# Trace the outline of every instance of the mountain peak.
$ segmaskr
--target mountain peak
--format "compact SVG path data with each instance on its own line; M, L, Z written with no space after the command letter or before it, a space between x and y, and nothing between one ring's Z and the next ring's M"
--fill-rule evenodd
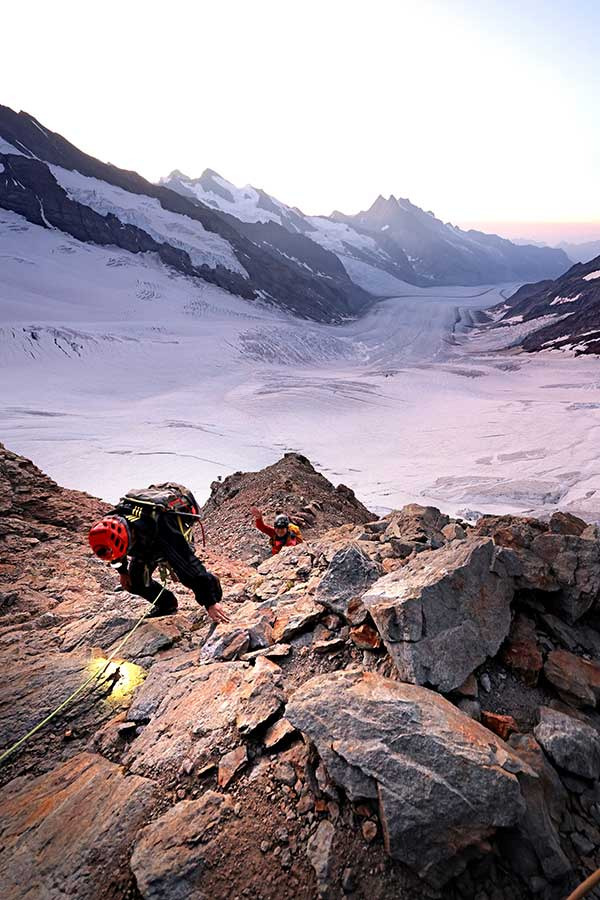
M193 180L179 169L173 169L170 173L166 178L161 178L160 181L161 184L171 179L179 179L188 181Z

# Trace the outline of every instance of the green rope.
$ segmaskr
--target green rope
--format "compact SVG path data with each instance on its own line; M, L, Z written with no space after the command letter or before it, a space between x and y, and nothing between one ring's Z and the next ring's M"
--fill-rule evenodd
M115 648L101 670L92 674L74 691L49 714L20 739L0 755L0 764L54 718L71 703L95 680L99 680L115 657L126 644L141 624L147 617L158 601L166 588L166 581L155 599Z

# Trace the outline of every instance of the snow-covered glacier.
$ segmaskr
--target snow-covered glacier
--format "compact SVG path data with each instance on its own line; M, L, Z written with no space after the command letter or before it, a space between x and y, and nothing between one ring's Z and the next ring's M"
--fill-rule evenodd
M304 451L330 478L348 483L372 509L390 508L412 501L433 503L449 511L528 511L544 515L558 506L600 520L600 474L596 455L600 425L600 376L596 360L556 353L529 355L513 351L503 329L504 350L497 350L491 333L473 329L473 312L499 304L512 287L422 289L399 282L398 296L380 302L364 317L337 327L299 320L269 305L247 301L167 269L153 256L82 243L60 232L34 225L15 214L0 210L0 358L2 439L7 446L32 458L61 483L114 499L134 484L169 479L190 483L201 497L207 496L211 480L235 470L263 467L290 448Z

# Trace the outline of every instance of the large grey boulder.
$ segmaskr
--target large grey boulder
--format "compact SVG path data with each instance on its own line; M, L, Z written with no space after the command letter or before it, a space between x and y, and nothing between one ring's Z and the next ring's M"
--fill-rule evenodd
M436 551L426 551L413 559L404 567L378 580L363 597L363 604L370 613L403 681L429 685L446 692L457 688L487 657L494 656L508 634L511 620L510 605L513 594L513 579L507 574L502 558L502 553L489 538L474 537L462 542L454 542Z
M357 543L351 543L336 552L317 587L315 598L317 602L334 612L350 618L354 624L365 619L355 607L360 597L382 574L382 568L372 560Z
M532 777L536 776L502 740L433 691L357 670L345 670L314 677L296 691L286 709L286 717L315 744L331 778L352 798L377 798L386 851L434 883L442 884L452 876L459 852L487 837L498 827L514 826L526 810L516 773L524 771Z
M535 736L545 751L557 766L573 774L590 779L597 779L600 775L600 736L596 730L586 723L571 716L548 707L541 707L539 724L534 728Z

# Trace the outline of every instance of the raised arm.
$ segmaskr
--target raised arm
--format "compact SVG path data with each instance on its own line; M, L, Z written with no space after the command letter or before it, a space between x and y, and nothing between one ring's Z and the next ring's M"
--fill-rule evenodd
M275 532L274 528L266 524L263 519L261 511L256 507L252 507L250 511L254 518L256 528L262 532L270 537L275 537Z

